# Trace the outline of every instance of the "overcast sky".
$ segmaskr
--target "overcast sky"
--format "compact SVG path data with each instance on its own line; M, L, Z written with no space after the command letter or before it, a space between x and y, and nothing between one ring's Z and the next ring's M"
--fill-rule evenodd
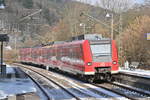
M82 2L88 1L89 3L94 4L99 1L101 0L76 0L79 1L84 1ZM138 3L143 3L145 1L143 0L134 0Z
M120 6L119 10L117 7L115 10L116 13L124 12L125 11L133 7L135 3L137 3L141 4L145 1L143 0L134 0L130 1L130 0L128 2L129 6L128 4L128 9L126 7L126 10L123 6L122 9ZM98 6L103 7L105 6L101 5L100 1L102 0L77 0L75 1L79 1L87 3ZM117 0L119 1L121 0ZM109 8L108 7L108 9L109 9Z

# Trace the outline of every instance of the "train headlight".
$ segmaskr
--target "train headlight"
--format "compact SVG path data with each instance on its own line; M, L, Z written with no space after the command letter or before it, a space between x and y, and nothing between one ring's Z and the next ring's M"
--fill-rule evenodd
M93 64L90 62L88 62L87 65L90 66Z
M113 61L113 64L117 64L117 62L115 61Z

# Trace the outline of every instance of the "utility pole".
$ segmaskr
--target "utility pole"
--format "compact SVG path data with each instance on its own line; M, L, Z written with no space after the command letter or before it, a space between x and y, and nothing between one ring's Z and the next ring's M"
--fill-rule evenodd
M114 27L113 29L114 23L114 17L113 13L109 14L108 12L106 15L107 18L111 17L111 40L115 39L114 38Z
M113 29L114 21L114 17L112 13L111 16L111 40L115 39L113 38L114 36L114 32L113 34L114 28Z
M80 26L83 27L83 34L87 33L86 32L86 27L85 23L80 23Z
M122 31L122 13L120 13L119 18L119 33L120 37L118 43L119 41L119 53L120 65L123 66L123 60L124 62L123 58L124 59L123 55L124 57L123 50L121 37Z

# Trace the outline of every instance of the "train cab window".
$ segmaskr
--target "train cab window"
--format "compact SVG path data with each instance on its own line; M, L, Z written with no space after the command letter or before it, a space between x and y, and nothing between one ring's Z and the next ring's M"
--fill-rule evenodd
M93 44L89 46L91 46L91 48L92 54L96 56L104 56L111 55L111 45L109 44Z
M105 44L107 43L103 44L92 44L90 45L93 57L93 61L98 62L108 62L112 61L111 52L111 44L107 44L109 43Z

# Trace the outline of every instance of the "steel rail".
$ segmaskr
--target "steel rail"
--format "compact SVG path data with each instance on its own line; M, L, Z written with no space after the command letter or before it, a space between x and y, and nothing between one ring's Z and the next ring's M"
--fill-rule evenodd
M122 75L132 77L136 78L140 78L148 80L150 80L150 77L147 77L147 75L144 75L144 76L140 74L138 75L139 74L129 73L120 72L116 75L115 76L116 78L118 74L119 76Z
M103 86L99 84L96 84L92 83L94 84L90 83L93 85L97 87L99 87L105 89L109 91L113 91L112 92L122 96L131 100L138 100L135 98L130 96L123 93L121 93L117 91L113 90L108 87ZM110 82L107 84L109 84L120 87L126 89L130 91L132 91L136 92L145 96L148 96L149 98L150 94L149 93L143 92L139 90L136 90L132 88L124 86L119 84L115 84L115 83ZM44 77L48 78L49 81L49 78L46 76L38 72L34 71L34 72L38 73ZM53 83L55 83L59 86L61 87L60 85L55 82ZM33 69L26 67L28 69L33 70ZM76 100L82 100L80 98ZM68 93L69 92L70 95L70 92L68 91L66 91ZM24 67L23 64L22 66ZM54 80L52 80L52 81L53 81ZM63 88L64 87L62 87L62 88ZM73 93L71 93L71 94L72 94ZM51 80L51 79L50 79L50 80Z
M38 87L43 93L46 97L47 99L48 100L52 100L52 97L48 95L50 94L41 86L39 82L38 82L29 74L20 69L20 70L28 76Z
M123 84L128 84L130 86L134 85L133 86L133 87L142 89L143 90L147 90L144 92L149 91L150 91L150 83L149 85L150 81L150 78L149 77L145 77L141 75L142 76L136 75L135 75L128 73L130 74L126 73L120 73L118 74L113 76L115 82L117 82Z
M115 85L119 87L126 88L131 91L134 91L143 95L150 97L150 93L146 93L146 92L135 89L119 84L115 83L109 83Z
M131 100L137 100L137 98L132 97L126 94L120 92L112 89L107 86L103 86L100 84L92 84L98 87L103 88L109 91L111 91L122 96L127 98ZM150 94L149 94L145 92L140 91L129 87L127 87L123 85L118 84L110 82L106 84L110 84L111 86L115 86L120 87L126 89L130 91L133 91L142 95L147 96L149 97L150 95Z
M23 66L21 67L25 67L23 68L27 69L36 73L37 74L38 74L43 77L52 82L61 88L66 92L77 100L83 100L81 99L66 89L62 86L60 85L56 82L45 75L42 74L44 73L41 73L30 68Z
M91 84L96 86L102 88L109 91L113 91L112 92L124 97L130 100L138 100L134 98L126 95L123 93L121 93L117 91L111 89L107 87L103 86L99 84Z

